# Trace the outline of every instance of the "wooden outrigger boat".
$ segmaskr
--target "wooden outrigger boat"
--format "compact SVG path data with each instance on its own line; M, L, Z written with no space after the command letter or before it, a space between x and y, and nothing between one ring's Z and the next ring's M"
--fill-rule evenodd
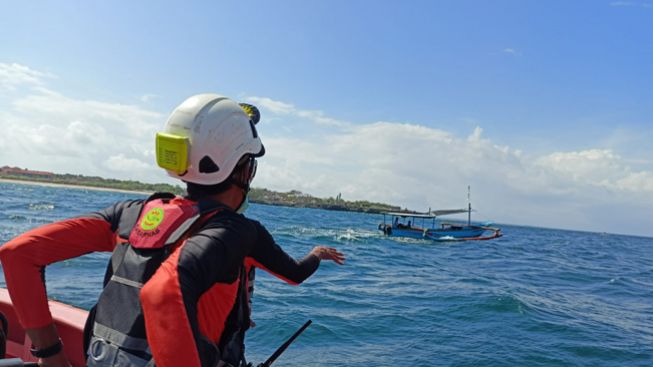
M383 223L380 223L378 227L385 235L393 237L404 237L420 239L428 239L438 241L454 241L487 240L502 237L501 228L490 227L490 223L482 225L473 225L471 222L471 214L472 210L468 192L468 209L460 209L430 210L426 213L390 212L383 213ZM445 215L458 214L461 213L468 213L468 218L467 223L442 222L436 219L440 216ZM390 222L385 221L390 217Z
M487 240L497 238L502 236L500 229L486 225L478 225L455 223L438 222L436 218L441 215L467 212L467 210L437 210L427 214L413 213L393 212L383 213L384 217L383 223L379 224L379 228L385 235L393 237L406 237L420 239L427 239L439 241L482 240ZM392 218L390 223L385 222L388 215ZM426 224L430 222L430 226Z

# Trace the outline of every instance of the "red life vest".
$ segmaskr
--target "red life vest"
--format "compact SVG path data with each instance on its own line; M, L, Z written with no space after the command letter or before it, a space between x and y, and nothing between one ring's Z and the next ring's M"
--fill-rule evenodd
M183 199L170 203L176 197L171 194L155 194L144 202L142 206L132 208L132 212L122 213L117 233L121 240L114 249L104 282L104 288L95 307L91 311L85 330L85 349L88 354L87 361L88 366L153 366L154 364L148 344L143 313L139 297L140 290L172 252L191 235L199 230L204 223L224 207L216 203L198 203ZM236 306L232 313L236 312L234 321L240 324L249 323L249 309L244 266L242 268ZM244 304L248 309L238 310Z

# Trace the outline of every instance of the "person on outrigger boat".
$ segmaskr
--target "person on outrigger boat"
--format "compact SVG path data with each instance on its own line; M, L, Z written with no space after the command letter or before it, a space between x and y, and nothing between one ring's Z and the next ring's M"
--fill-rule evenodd
M183 197L158 192L146 199L121 201L103 210L76 218L60 221L28 231L0 247L0 255L8 288L18 317L33 343L33 354L39 358L42 366L69 366L48 307L44 278L46 265L96 251L113 252L105 276L103 290L87 321L85 347L88 366L154 366L160 367L199 366L244 366L244 334L250 326L251 300L255 267L261 268L291 284L299 284L315 273L322 259L344 264L345 256L333 247L317 246L298 262L281 248L262 224L244 216L250 185L256 173L257 158L264 155L265 150L255 127L261 116L255 106L237 103L217 94L200 94L187 99L172 112L163 131L156 136L157 164L172 176L186 183L187 195Z

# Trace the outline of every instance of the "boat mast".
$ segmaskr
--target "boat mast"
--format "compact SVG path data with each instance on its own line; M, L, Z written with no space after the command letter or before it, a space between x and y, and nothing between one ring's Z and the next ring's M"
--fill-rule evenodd
M470 192L470 185L468 185L468 226L472 225L471 224L471 209Z

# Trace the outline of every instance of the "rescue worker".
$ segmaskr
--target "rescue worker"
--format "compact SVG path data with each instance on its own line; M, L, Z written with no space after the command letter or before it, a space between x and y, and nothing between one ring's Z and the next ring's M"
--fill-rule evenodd
M256 172L257 158L264 155L265 150L255 127L261 116L254 106L238 103L217 94L201 94L188 98L172 112L163 131L156 136L157 163L171 175L186 182L187 196L181 197L170 194L155 194L146 199L121 201L99 212L46 225L24 233L0 247L0 255L8 288L19 319L33 343L33 352L43 366L70 366L48 308L44 277L44 266L95 251L111 251L112 256L106 271L103 290L96 306L91 310L85 331L88 366L241 366L246 364L244 357L244 333L250 325L251 290L255 266L263 269L291 284L299 284L314 273L323 259L344 264L344 255L332 247L316 246L299 262L280 249L263 225L240 214L247 206L249 189Z

